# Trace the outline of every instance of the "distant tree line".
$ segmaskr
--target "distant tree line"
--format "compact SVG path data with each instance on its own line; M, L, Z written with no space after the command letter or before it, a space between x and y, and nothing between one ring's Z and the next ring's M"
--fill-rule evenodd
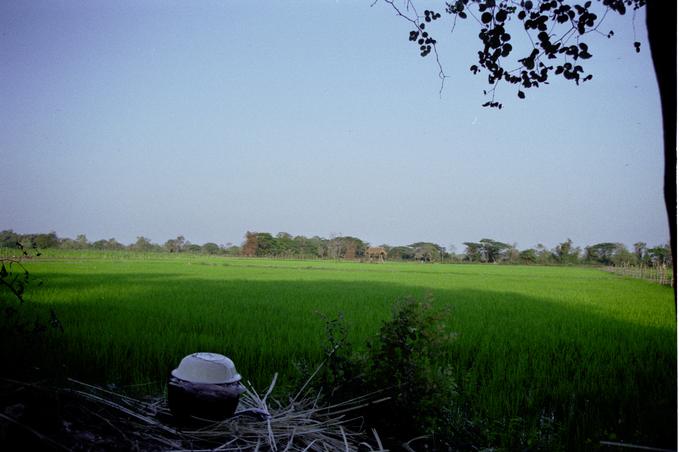
M302 236L293 236L282 231L275 236L265 232L247 232L241 251L242 256L276 257L317 258L356 260L366 259L369 243L355 237L334 235L329 238L324 238L316 236L309 238ZM416 260L429 262L438 261L449 261L451 256L442 246L427 242L419 242L406 246L398 246L394 247L384 244L379 246L387 253L387 258L391 260Z
M241 248L232 244L220 245L210 242L200 245L192 243L181 236L168 240L162 245L153 242L147 237L139 236L134 243L126 245L113 238L91 242L84 234L77 235L75 239L58 237L55 232L31 234L22 234L16 233L12 230L0 231L0 248L16 248L19 243L26 248L35 246L39 249L50 249L83 250L89 249L115 251L122 250L146 252L186 252L200 254L214 254L239 256Z
M267 232L247 232L243 243L239 245L208 242L201 245L192 243L181 235L160 245L143 236L139 236L133 244L125 245L113 238L91 242L84 234L77 235L75 239L58 237L55 232L32 234L20 234L10 230L0 231L0 248L16 248L18 243L26 248L83 250L87 249L106 250L126 250L144 252L190 253L228 256L360 260L366 260L369 243L353 236L332 235L328 238L316 236L308 237L281 232L275 235ZM516 245L485 238L475 242L464 242L465 250L457 255L452 245L448 251L444 246L429 242L417 242L409 245L393 246L382 244L388 260L395 261L496 263L554 265L594 264L599 265L640 265L644 266L672 265L671 251L668 244L650 247L645 242L637 242L631 251L623 243L603 242L581 248L574 245L570 238L550 249L539 243L533 248L519 250Z
M583 249L574 245L570 238L550 249L541 244L537 244L534 248L518 250L516 246L490 239L483 239L478 242L464 242L466 248L461 260L472 262L537 264L546 265L554 264L567 265L583 264L624 265L637 265L652 266L661 265L672 266L672 258L669 244L662 245L650 248L643 242L634 243L634 248L631 252L623 243L604 242L587 246Z

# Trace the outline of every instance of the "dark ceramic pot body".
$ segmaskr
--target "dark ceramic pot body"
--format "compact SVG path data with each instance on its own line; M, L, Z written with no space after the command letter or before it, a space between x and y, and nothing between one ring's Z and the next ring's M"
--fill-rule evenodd
M178 419L187 420L192 417L215 421L220 421L232 416L236 410L240 394L245 390L239 382L224 384L214 384L194 383L171 376L168 383L168 403L171 411Z

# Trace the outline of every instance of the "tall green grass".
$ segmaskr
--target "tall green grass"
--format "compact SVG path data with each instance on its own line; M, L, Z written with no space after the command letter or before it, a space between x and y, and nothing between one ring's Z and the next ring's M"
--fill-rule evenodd
M651 445L672 446L676 435L676 325L672 289L643 281L626 279L594 269L556 267L475 265L371 264L319 261L295 261L212 257L89 252L84 254L63 253L29 261L31 275L44 283L28 289L25 315L34 316L47 307L55 308L65 333L50 332L44 341L21 342L17 336L3 341L3 355L44 367L66 366L68 374L88 381L127 384L152 383L152 387L161 388L169 373L186 353L211 350L231 356L243 376L263 388L278 371L283 382L299 378L298 363L319 363L324 343L322 314L333 316L342 311L347 322L350 340L359 351L390 315L393 302L400 297L432 295L436 305L451 307L450 326L459 336L448 353L460 391L458 402L473 417L488 420L510 436L514 419L556 418L569 447L611 438L633 438Z

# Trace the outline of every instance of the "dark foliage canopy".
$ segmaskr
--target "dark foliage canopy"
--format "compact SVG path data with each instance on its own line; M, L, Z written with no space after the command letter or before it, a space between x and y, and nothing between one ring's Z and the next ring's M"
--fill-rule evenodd
M647 5L645 0L588 0L584 2L563 0L456 0L440 3L441 11L452 17L453 29L458 20L474 20L479 26L479 41L478 60L468 68L475 74L485 74L491 88L483 93L491 97L482 106L501 109L503 104L495 99L495 88L502 82L517 86L517 97L524 99L526 90L548 84L551 76L561 77L578 85L592 79L593 75L585 70L586 61L593 57L587 42L592 33L611 38L614 34L613 30L602 31L606 16L611 13L623 15L630 11L635 11ZM384 0L402 17L409 21L413 28L409 33L409 40L417 45L421 56L426 57L433 54L439 67L439 76L443 82L447 77L440 62L436 41L428 27L432 22L443 19L441 12L434 9L425 9L421 15L413 1ZM518 54L517 39L527 40L528 54ZM636 40L633 47L639 52L642 44Z

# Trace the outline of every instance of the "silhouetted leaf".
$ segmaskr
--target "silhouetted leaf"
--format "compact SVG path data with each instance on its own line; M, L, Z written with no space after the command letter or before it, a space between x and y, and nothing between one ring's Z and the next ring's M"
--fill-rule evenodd
M523 91L519 90L518 93L518 97L522 99L526 98L525 97L525 93Z

